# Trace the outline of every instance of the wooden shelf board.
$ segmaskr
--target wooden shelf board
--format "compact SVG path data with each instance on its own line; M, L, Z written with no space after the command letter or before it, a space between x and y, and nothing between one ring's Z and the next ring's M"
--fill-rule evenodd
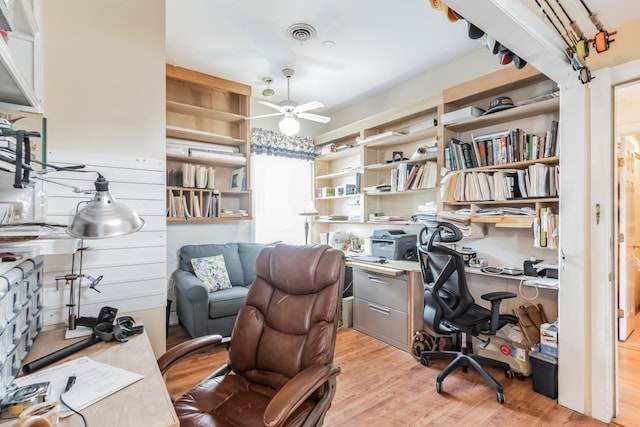
M552 197L550 198L537 198L517 199L513 199L498 201L494 200L488 201L471 201L453 202L443 201L443 204L448 205L452 205L463 206L468 205L491 205L495 206L504 205L523 204L544 203L557 203L560 199L557 197Z
M367 224L386 225L410 225L415 224L417 223L407 220L398 220L396 221L368 221L364 222Z
M437 188L433 187L435 188L430 188L411 190L400 191L390 192L392 191L386 192L375 192L365 193L365 195L370 196L399 196L403 195L414 194L424 192L432 192L436 191Z
M360 145L356 146L349 148L345 149L341 151L329 153L316 157L315 161L332 161L338 159L347 157L361 154Z
M508 109L484 116L477 117L453 124L445 125L446 129L457 132L462 132L487 127L493 125L515 120L532 116L551 113L559 110L559 97L555 97L549 99L534 103Z
M364 224L364 222L363 221L359 221L339 220L323 220L317 219L312 222L327 224Z
M171 154L167 154L166 157L167 161L174 161L179 162L194 163L203 165L218 166L239 166L246 165L246 158L237 156L229 156L229 159L222 159L218 160L187 156L177 155ZM239 162L240 159L243 162Z
M341 196L320 197L316 197L315 200L332 200L341 199L356 198L361 196L363 194L359 193L357 194L353 194Z
M413 133L409 133L402 135L393 135L375 140L361 143L362 146L369 148L380 148L396 146L428 138L435 138L437 135L437 127L435 126Z
M315 177L316 180L331 179L350 176L356 174L354 173L362 172L362 168L354 168L347 170L333 173L324 175L319 175Z
M497 215L493 216L474 216L469 219L473 223L488 223L495 224L496 227L503 228L531 228L533 224L535 217L522 215Z
M166 100L166 110L171 112L205 118L232 123L245 121L245 117L241 115L198 106Z
M235 220L250 220L254 218L250 216L244 217L222 217L216 217L214 218L200 217L180 218L166 217L167 223L192 223L211 222L215 222Z
M196 141L214 143L230 146L242 146L246 144L246 141L208 132L167 125L166 128L166 136L181 139L193 140Z
M555 156L553 157L549 157L532 160L517 162L508 163L497 165L487 166L475 168L471 168L456 170L456 172L470 172L491 170L502 169L518 169L538 163L543 164L555 164L559 163L559 157Z
M436 161L438 156L434 155L432 156L428 156L417 159L413 159L394 162L374 164L366 166L365 169L370 170L390 170L395 168L399 164L416 164L425 163L428 161Z

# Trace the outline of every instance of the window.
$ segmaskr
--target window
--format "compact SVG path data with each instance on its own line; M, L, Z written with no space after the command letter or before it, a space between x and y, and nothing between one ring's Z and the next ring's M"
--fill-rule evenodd
M304 230L305 216L298 215L312 198L313 157L314 149L312 138L288 137L278 132L253 128L251 150L252 180L255 241L262 242L282 241L291 244L305 244Z

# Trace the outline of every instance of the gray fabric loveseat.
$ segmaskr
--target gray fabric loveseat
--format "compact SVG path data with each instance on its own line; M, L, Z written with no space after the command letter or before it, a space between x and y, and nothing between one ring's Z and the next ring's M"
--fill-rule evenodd
M223 336L230 336L234 325L237 313L245 303L246 294L255 277L255 265L258 254L267 245L258 243L240 243L188 245L181 247L179 255L179 268L170 275L174 285L176 301L176 310L180 322L186 329L192 338L210 334L219 334ZM222 255L230 284L229 288L212 291L205 282L196 276L191 260L195 258L200 260L212 257L219 259L216 255Z

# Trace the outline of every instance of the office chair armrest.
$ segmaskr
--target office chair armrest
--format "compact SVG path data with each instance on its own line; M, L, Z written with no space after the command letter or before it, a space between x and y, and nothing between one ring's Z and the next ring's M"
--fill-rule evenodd
M481 298L487 301L491 301L491 305L490 332L491 335L495 335L499 324L500 309L500 305L503 299L513 298L517 295L511 292L500 291L498 292L493 292L482 295Z
M157 360L158 366L162 374L164 375L168 369L180 361L193 355L204 351L223 343L225 339L220 335L208 335L188 340L175 346L166 352Z
M487 301L493 302L493 301L497 300L501 300L509 298L513 298L517 296L517 295L511 292L501 291L497 291L499 292L493 292L485 294L482 295L481 298Z
M330 364L328 365L317 365L311 366L296 375L279 390L273 398L265 410L263 420L266 426L274 426L281 425L295 410L302 403L315 391L324 383L338 376L340 372L340 367Z

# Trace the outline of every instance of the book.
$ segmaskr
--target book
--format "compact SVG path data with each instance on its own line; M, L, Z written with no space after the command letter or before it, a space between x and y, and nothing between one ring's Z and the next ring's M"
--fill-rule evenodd
M409 190L417 173L419 166L418 164L414 164L409 168L405 168L406 172L406 178L403 186L403 190Z

